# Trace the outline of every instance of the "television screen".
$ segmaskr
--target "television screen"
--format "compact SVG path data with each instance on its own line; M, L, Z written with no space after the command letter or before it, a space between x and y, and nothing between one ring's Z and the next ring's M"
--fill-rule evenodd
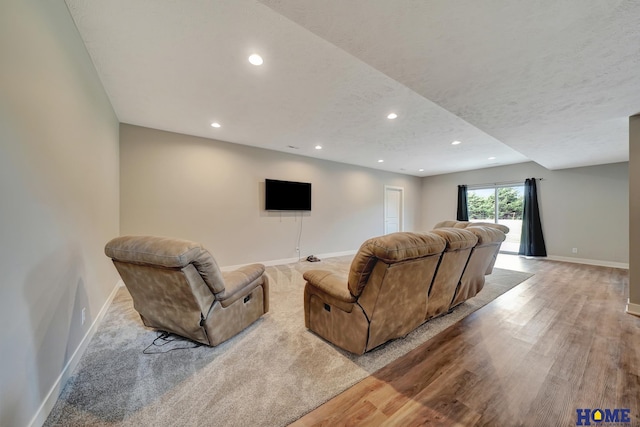
M265 210L296 211L311 211L311 183L295 182L265 179Z

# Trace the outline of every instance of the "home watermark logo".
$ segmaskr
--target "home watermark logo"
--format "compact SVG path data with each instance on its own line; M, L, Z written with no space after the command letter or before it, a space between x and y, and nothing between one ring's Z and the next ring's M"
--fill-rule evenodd
M577 413L576 426L587 426L596 425L603 426L610 425L615 425L619 426L631 423L630 414L630 408L601 409L597 408L596 409L590 408L580 408L576 410Z

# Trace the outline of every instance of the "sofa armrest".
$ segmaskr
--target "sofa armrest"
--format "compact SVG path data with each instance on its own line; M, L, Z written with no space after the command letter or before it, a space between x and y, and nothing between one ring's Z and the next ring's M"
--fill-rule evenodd
M312 289L312 293L316 294L328 303L348 312L352 311L352 306L357 300L350 292L347 285L347 279L330 271L322 270L309 270L302 275L307 282L307 287Z
M236 270L228 272L222 272L225 286L224 291L214 294L224 307L228 306L238 299L243 297L250 293L255 287L260 285L264 281L263 276L265 269L264 265L260 264L245 265Z

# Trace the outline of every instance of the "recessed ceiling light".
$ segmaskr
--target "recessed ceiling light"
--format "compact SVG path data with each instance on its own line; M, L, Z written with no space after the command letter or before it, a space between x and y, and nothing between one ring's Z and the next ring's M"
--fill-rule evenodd
M399 116L395 113L391 113L386 117L389 119L395 119Z
M222 126L218 123L216 122L212 122L214 123L211 123L211 126L215 128L219 128Z
M490 156L492 157L488 157L488 160L494 160L497 158L494 156Z
M421 168L417 171L422 172L425 170Z
M260 55L256 54L252 54L248 59L251 64L258 66L263 64L263 59Z
M455 145L461 144L461 141L455 140L457 141L454 141L450 144Z
M382 163L385 161L383 159L379 159L378 162L378 163Z
M322 148L322 146L320 145L316 145L315 148L317 150L321 150Z

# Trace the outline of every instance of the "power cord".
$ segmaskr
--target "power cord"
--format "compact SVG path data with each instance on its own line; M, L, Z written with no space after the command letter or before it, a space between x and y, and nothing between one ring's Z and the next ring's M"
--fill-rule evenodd
M167 353L171 351L177 350L190 349L196 348L202 346L202 344L185 339L180 337L174 336L170 338L173 335L168 332L164 331L158 331L158 336L154 339L152 343L143 350L142 354L156 354ZM166 349L162 348L164 346L168 344L175 342L187 342L192 344L189 346L175 347ZM149 351L149 349L155 347L160 349L157 351Z
M301 258L301 250L300 245L302 232L303 224L303 212L300 212L301 214L300 224L298 237L296 249L298 253L298 262L300 262Z

